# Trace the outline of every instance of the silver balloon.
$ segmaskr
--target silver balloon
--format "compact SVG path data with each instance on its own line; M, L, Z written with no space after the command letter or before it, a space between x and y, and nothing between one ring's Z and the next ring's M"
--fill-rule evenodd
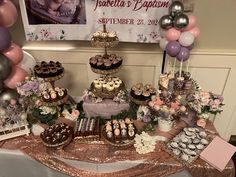
M184 14L179 14L181 15L176 16L174 19L173 23L175 28L178 29L182 29L186 27L187 27L188 23L189 25L189 20L188 16Z
M17 100L20 96L17 92L16 90L10 89L5 89L0 95L0 102L3 101L11 101L9 100L13 99Z
M11 73L12 69L12 65L10 60L4 56L5 55L0 54L0 81L2 81L6 79Z
M173 24L173 18L169 15L166 15L162 16L159 22L159 24L161 28L166 30L172 28Z
M184 12L184 8L183 4L179 1L175 1L170 5L169 9L169 13L172 17L176 17L178 15L183 13Z

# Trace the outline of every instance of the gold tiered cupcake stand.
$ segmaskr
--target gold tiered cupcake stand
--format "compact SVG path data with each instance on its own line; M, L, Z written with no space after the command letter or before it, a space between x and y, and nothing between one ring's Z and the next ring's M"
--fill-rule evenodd
M117 46L119 42L119 40L117 36L110 38L108 34L109 34L109 31L107 29L106 24L103 24L103 29L102 33L106 35L106 37L104 37L98 38L100 37L95 38L94 36L92 37L91 42L92 46L105 48L104 49L104 56L103 54L104 59L108 59L109 58L108 49L109 48ZM92 83L90 87L90 89L93 93L96 96L105 99L113 99L118 94L120 90L124 90L125 88L125 86L123 82L120 88L115 90L112 92L105 92L96 89L93 83ZM113 69L106 70L94 68L92 66L91 69L94 73L99 74L108 79L110 76L119 72L121 68L121 66L120 66Z

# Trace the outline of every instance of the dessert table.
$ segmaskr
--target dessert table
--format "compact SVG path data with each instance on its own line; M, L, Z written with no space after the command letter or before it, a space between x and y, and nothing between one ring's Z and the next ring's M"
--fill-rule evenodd
M1 150L0 151L1 156L0 157L1 167L5 177L14 177L13 175L9 175L6 173L13 173L9 168L16 166L16 173L19 169L21 173L33 173L38 174L37 170L41 169L40 174L45 173L45 176L67 176L65 175L74 176L92 177L103 176L143 176L147 177L177 175L185 176L184 175L196 177L203 176L234 177L235 173L235 168L232 159L228 164L225 170L221 173L201 159L197 159L193 164L188 167L184 166L165 151L165 142L159 142L157 143L155 152L142 155L138 154L133 147L121 150L115 149L101 141L84 144L72 143L64 149L56 150L47 149L42 143L39 137L31 135L27 137L26 136L15 139L8 140L0 143ZM165 133L158 131L151 133L154 135L164 136L168 139L177 134L182 128L187 125L183 122L178 122L174 128L169 133ZM209 122L206 129L212 132L216 132L213 124ZM45 166L57 171L46 169ZM67 175L58 174L58 172L61 172ZM140 126L140 123L136 123L136 126ZM25 159L25 163L21 163L22 160ZM43 166L37 163L36 161L40 162ZM16 157L19 161L19 163L17 163ZM5 171L8 169L9 172ZM39 168L35 167L40 166Z

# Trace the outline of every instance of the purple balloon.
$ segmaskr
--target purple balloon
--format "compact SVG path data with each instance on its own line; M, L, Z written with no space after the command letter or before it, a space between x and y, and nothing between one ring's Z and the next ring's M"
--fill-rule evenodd
M7 49L11 46L11 41L12 41L10 32L5 28L4 27L0 27L0 52L2 52Z
M181 47L180 51L176 57L178 61L183 61L183 62L188 60L190 56L190 52L189 49L188 49L185 47Z
M180 42L175 41L171 41L167 44L166 49L167 54L171 56L172 57L176 57L180 51L181 47L182 46L178 43Z
M191 44L191 45L187 47L190 51L194 48L194 43Z

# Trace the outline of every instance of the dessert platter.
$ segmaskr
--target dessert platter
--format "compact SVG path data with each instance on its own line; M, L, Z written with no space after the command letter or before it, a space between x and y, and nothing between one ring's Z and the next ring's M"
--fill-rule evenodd
M133 145L134 143L134 141L135 135L137 131L135 126L133 120L129 118L127 118L118 120L114 119L106 122L104 127L102 131L103 136L106 142L115 148L127 148Z
M167 152L169 153L186 165L190 165L191 164L198 158L200 154L204 149L210 143L209 141L210 137L209 136L205 131L198 128L193 128L189 127L191 128L184 128L182 132L181 132L177 135L171 140L167 143Z
M55 87L56 88L51 88L47 89L42 92L42 100L44 104L50 106L54 106L61 105L67 102L68 98L67 89L63 88Z
M91 70L95 73L105 75L113 74L119 72L119 71L121 68L121 67L123 60L120 56L119 58L116 54L106 54L102 55L97 55L93 57L90 58L89 63L91 67Z
M107 31L105 24L103 27L103 31L97 31L94 33L93 33L92 37L91 42L93 46L108 47L112 47L116 46L119 42L119 41L118 37L115 31Z
M151 97L156 95L156 89L150 84L145 84L145 85L142 83L138 83L133 86L132 87L130 93L130 100L138 105L145 105L147 104L150 99L151 101Z
M45 129L44 132L41 133L40 136L42 140L44 145L49 148L61 149L62 148L66 146L72 141L74 137L74 133L73 128L69 126L64 123L59 123L61 124L55 124Z
M101 134L100 133L100 123L99 119L89 118L82 118L78 120L77 120L75 128L75 141L78 142L82 143L87 142L87 143L93 141L99 141L100 139Z
M61 63L57 61L57 62L52 61L46 62L47 61L42 61L40 64L35 66L34 69L35 76L42 78L47 82L53 82L60 79L64 76L64 68Z
M95 96L108 99L112 99L113 98L117 95L118 95L120 91L125 89L125 87L123 81L117 77L110 76L106 76L106 77L103 76L99 78L94 80L91 85L91 90L94 94Z

